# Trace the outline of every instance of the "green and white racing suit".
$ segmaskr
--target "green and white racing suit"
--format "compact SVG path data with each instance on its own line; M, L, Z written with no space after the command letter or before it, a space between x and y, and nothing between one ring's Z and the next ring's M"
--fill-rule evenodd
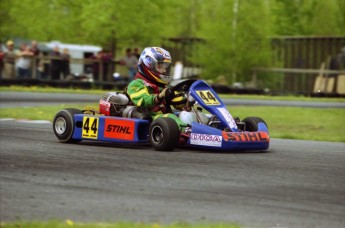
M129 83L126 91L130 98L133 104L138 107L146 108L153 119L153 120L160 117L168 117L173 119L177 124L181 132L184 128L188 126L188 125L182 121L173 113L167 113L164 106L164 102L159 104L154 103L155 98L164 88L151 83L146 80L138 73L136 76L136 79Z

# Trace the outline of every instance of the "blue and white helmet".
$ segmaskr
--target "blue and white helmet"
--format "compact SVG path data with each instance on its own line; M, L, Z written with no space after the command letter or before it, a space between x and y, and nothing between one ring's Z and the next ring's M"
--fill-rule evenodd
M165 85L169 83L171 79L170 71L172 62L172 60L169 52L162 48L158 47L148 47L143 50L140 56L138 64L138 69L141 74L151 82L156 84Z

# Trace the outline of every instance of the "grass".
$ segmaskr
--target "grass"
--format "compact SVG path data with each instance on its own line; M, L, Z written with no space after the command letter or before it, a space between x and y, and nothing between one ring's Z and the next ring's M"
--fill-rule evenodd
M269 128L271 137L274 138L297 139L323 141L345 142L345 109L330 109L294 107L281 107L245 106L233 106L228 108L232 115L240 117L242 119L249 116L255 116L263 118L266 122ZM85 105L62 104L57 106L27 107L20 108L20 112L17 108L0 108L0 118L28 119L35 120L48 120L52 121L55 115L60 110L69 107L81 109L91 108L97 111L98 107L97 103Z
M58 88L52 87L34 86L30 86L26 87L22 86L16 86L12 85L14 86L0 86L0 91L3 92L15 92L13 91L20 92L29 92L48 93L71 93L76 94L74 93L81 94L102 94L106 91L105 90L93 89L87 89L89 90L74 88Z
M240 225L230 224L196 224L178 223L166 225L161 224L157 223L150 224L144 223L124 222L110 223L96 223L92 224L92 223L87 224L83 223L76 223L71 220L67 220L64 222L55 221L43 222L19 222L5 223L1 223L2 228L43 228L72 228L70 227L79 228L100 228L98 227L105 228L240 228Z
M313 140L322 141L345 142L345 109L328 109L314 108L292 107L252 107L234 106L229 109L233 116L238 116L242 119L248 116L257 116L263 118L268 125L271 137L276 138L294 139Z
M316 97L296 96L279 96L259 95L248 95L222 94L221 97L222 98L244 99L259 100L263 100L292 101L296 101L315 102L345 102L345 98L337 97L332 97L334 98L328 97Z
M66 105L64 104L60 104L62 105L54 106L46 106L24 107L19 108L21 109L15 108L0 108L0 118L10 118L19 119L40 120L46 120L53 121L53 119L56 113L60 110L66 108L70 108L85 109L89 107L93 109L98 109L98 104L81 105L79 104L70 104Z

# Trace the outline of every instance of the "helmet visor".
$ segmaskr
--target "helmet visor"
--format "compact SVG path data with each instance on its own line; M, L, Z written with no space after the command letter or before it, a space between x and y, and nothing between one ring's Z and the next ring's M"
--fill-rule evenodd
M171 62L157 62L156 67L155 66L156 71L160 74L166 75L170 75L171 66Z

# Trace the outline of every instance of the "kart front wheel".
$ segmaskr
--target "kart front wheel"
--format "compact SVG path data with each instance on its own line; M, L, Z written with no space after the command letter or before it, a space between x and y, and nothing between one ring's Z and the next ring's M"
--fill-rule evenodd
M67 108L58 112L55 116L54 120L53 121L53 129L56 136L59 140L61 142L69 143L78 141L80 140L76 140L72 139L73 133L75 128L74 121L74 115L77 114L82 114L82 111L75 109L71 108Z
M171 118L163 117L164 118L159 118L153 121L150 126L149 133L150 142L154 149L158 151L172 151L178 144L180 133L177 123L172 119Z
M266 126L268 130L268 127L266 123L262 118L258 117L248 117L242 120L242 122L244 122L246 127L246 131L253 132L259 131L258 130L258 124L260 123L264 123Z

